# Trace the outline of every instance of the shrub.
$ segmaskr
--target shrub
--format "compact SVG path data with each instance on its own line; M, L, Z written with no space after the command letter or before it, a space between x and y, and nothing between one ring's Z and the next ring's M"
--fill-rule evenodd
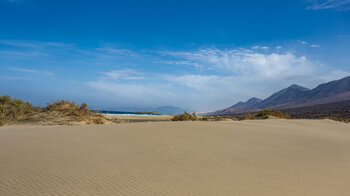
M205 121L209 121L209 117L207 116L203 116L197 119L200 119L198 120Z
M240 116L239 120L245 120L254 119L254 115L250 113L248 113L244 114L241 118Z
M263 110L262 110L254 114L248 113L245 114L241 117L238 119L241 120L264 119L266 119L272 116L273 117L284 119L289 119L291 118L290 115L289 115L277 110L272 110L268 108Z
M172 121L193 121L197 120L197 116L195 112L194 112L191 114L190 114L185 111L184 112L184 113L173 116Z
M38 107L33 107L31 103L22 101L17 99L12 99L8 96L0 96L0 126L2 126L7 123L9 123L23 119L27 117L35 112L41 108Z

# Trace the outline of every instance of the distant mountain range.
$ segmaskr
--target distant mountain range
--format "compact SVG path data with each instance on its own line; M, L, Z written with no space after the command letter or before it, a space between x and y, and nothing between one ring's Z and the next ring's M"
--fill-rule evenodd
M277 109L283 109L303 107L322 104L332 103L346 100L350 100L350 76L345 78L318 85L315 89L310 89L294 84L287 88L281 90L273 94L267 98L263 100L254 97L245 102L239 102L236 104L225 109L210 113L210 115L226 115L235 114L258 111L266 108Z

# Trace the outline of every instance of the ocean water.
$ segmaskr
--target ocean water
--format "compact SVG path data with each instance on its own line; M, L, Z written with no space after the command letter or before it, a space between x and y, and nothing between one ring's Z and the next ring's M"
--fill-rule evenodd
M100 113L105 114L109 114L124 115L164 115L162 114L157 114L147 113L135 112L131 112L115 111L100 111Z

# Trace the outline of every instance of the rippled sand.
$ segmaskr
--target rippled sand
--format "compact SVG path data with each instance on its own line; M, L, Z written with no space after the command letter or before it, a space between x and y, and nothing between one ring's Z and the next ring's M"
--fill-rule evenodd
M350 125L327 120L260 120L256 121L226 122L166 122L134 123L94 126L19 127L0 127L0 195L153 195L346 195L350 194Z

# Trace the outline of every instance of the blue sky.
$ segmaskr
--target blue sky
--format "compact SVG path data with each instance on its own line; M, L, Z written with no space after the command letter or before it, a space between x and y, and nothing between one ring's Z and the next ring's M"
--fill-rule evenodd
M95 108L112 107L142 107L170 105L201 111L209 111L219 109L254 96L261 98L265 98L274 92L295 83L311 88L320 83L350 75L350 0L291 0L279 1L275 0L199 1L190 0L134 1L88 1L0 0L0 94L5 94L42 105L58 99L68 99L79 103L84 101Z

